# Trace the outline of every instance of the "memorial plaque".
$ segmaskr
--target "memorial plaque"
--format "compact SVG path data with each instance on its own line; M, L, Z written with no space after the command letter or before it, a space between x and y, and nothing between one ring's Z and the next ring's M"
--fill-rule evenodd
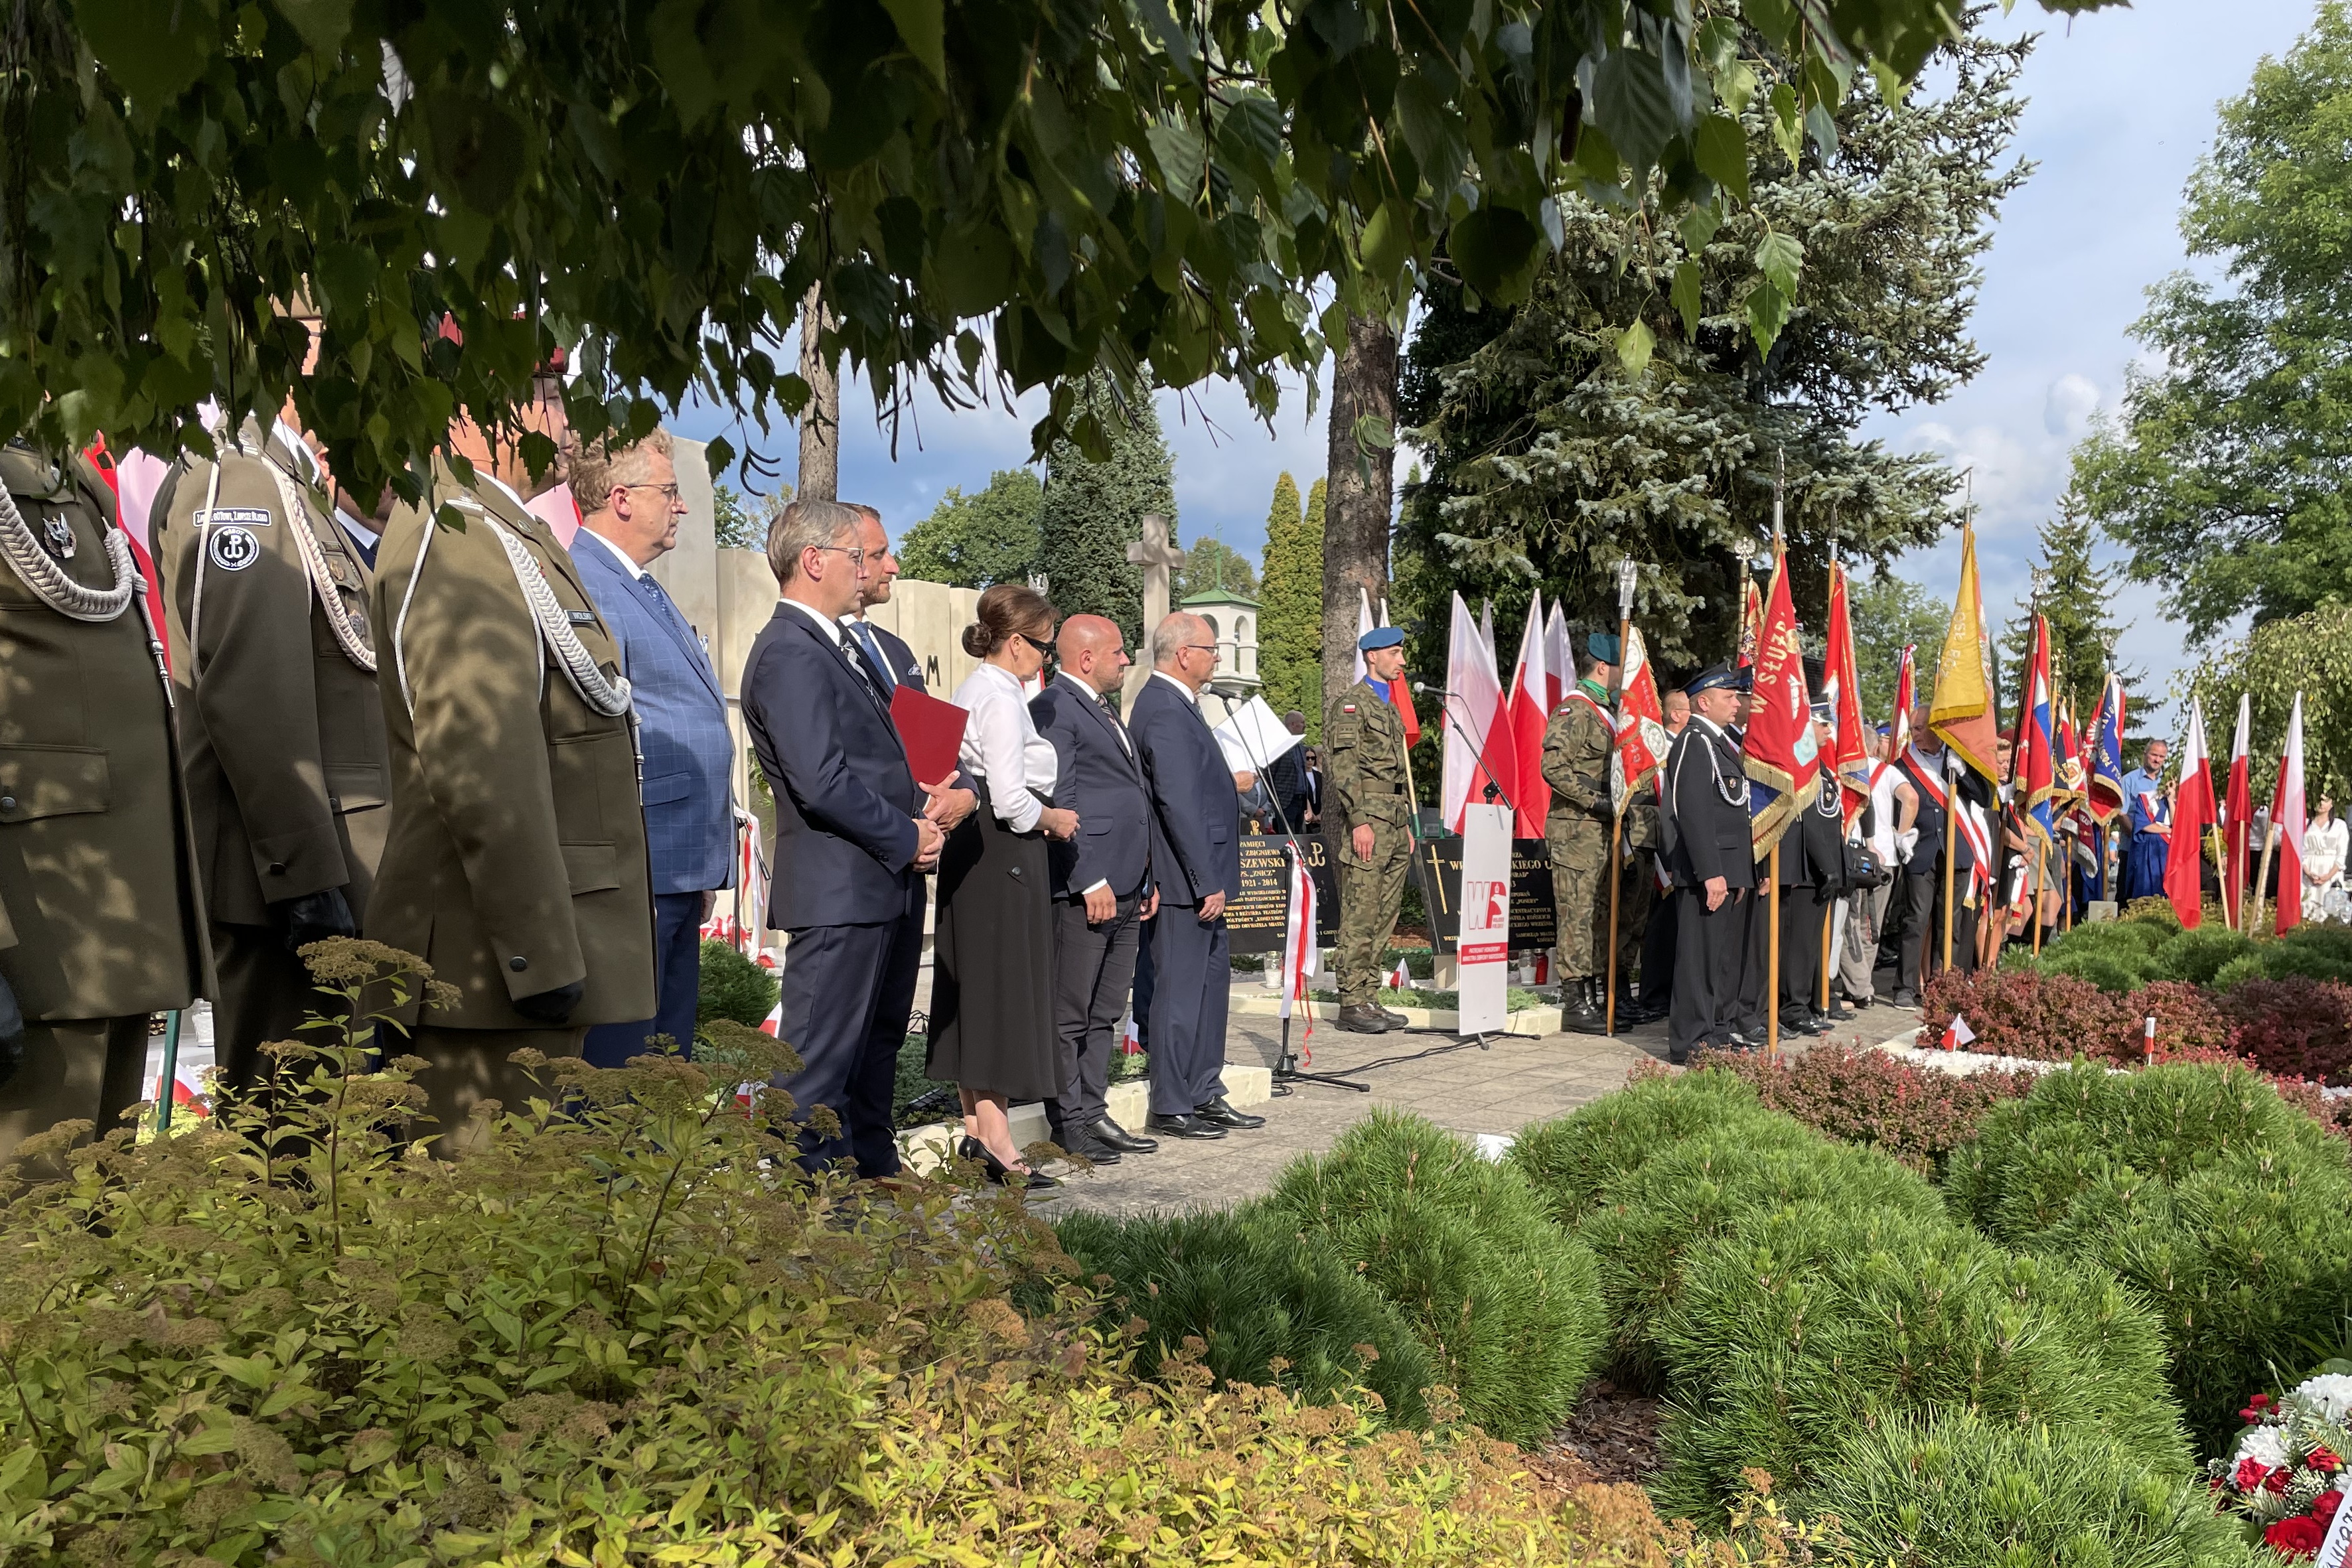
M1553 947L1557 935L1557 916L1548 846L1541 839L1513 840L1508 946L1513 952L1535 952ZM1440 956L1453 956L1456 951L1463 873L1461 837L1454 836L1419 842L1412 868L1429 914L1433 951Z
M1230 952L1235 956L1282 951L1288 905L1287 837L1282 834L1245 833L1240 840L1240 892L1225 907ZM1326 848L1319 836L1299 836L1316 887L1318 946L1335 946L1339 918L1335 874L1326 862Z

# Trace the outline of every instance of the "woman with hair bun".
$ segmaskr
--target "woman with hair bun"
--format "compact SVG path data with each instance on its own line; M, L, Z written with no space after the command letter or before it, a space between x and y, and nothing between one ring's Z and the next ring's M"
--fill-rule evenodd
M929 1077L959 1084L966 1134L959 1153L985 1166L991 1180L1042 1190L1059 1184L1030 1169L1012 1138L1006 1109L1013 1101L1051 1100L1062 1092L1053 1005L1053 922L1046 838L1067 841L1079 831L1076 813L1050 804L1056 779L1056 753L1033 725L1025 684L1039 674L1055 633L1055 609L1025 585L998 584L983 592L962 644L982 664L958 686L952 700L969 713L960 754L961 774L980 794L980 807L949 836L940 864Z

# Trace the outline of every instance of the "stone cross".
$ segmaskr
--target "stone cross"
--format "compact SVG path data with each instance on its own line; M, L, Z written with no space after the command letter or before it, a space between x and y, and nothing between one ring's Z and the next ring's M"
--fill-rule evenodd
M1171 611L1171 570L1184 563L1184 552L1171 544L1168 521L1164 516L1151 512L1141 518L1141 539L1127 547L1126 559L1142 567L1141 645L1130 652L1135 662L1123 685L1122 707L1129 706L1150 670L1150 644L1153 632Z

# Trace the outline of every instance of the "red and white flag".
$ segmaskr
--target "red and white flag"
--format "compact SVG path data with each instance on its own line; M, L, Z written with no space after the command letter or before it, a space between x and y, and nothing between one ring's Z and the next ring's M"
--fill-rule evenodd
M1767 800L1759 809L1751 804L1751 836L1756 855L1760 859L1819 793L1821 760L1813 732L1799 630L1793 612L1785 550L1776 543L1774 569L1755 656L1754 691L1759 700L1751 711L1742 744L1744 768L1751 782L1763 786Z
M1902 653L1889 730L1889 745L1885 755L1890 758L1900 758L1907 753L1911 745L1911 714L1916 702L1916 644L1906 644Z
M1127 1055L1140 1055L1143 1050L1139 1028L1135 1019L1130 1014L1124 1026L1121 1038L1121 1053Z
M2283 935L2300 921L2305 836L2306 828L2304 775L2303 695L2299 691L2294 699L2270 817L2276 838L2277 885L2279 889L2273 932Z
M1544 733L1550 708L1548 700L1547 646L1539 592L1531 598L1507 704L1515 753L1520 774L1511 792L1516 809L1515 836L1521 839L1543 838L1551 790L1541 771Z
M2252 813L2250 770L2251 711L2250 693L2242 695L2224 799L2220 821L2224 845L2222 899L2229 925L2242 932L2244 926L2243 893L2247 879Z
M1614 723L1616 741L1610 758L1609 770L1613 809L1622 817L1634 794L1661 769L1672 742L1664 727L1664 716L1654 669L1638 629L1628 625L1624 640L1619 703Z
M1352 682L1360 682L1366 678L1367 665L1360 640L1373 630L1377 624L1369 591L1360 585L1359 640L1353 653Z
M2165 876L2165 890L2184 929L2196 929L2201 922L2201 870L2205 835L2218 821L2218 808L2200 703L2191 697L2188 732L2180 753L2179 778Z
M1867 804L1874 770L1860 707L1858 663L1851 625L1847 576L1842 565L1831 563L1823 689L1818 696L1830 706L1832 729L1831 754L1824 761L1843 786L1843 821L1850 829Z
M1941 1049L1950 1051L1962 1049L1973 1042L1977 1038L1962 1015L1957 1014L1944 1030L1939 1041Z
M1389 987L1401 991L1414 988L1414 982L1406 959L1400 957L1394 968L1383 978Z
M1296 1005L1307 1014L1307 1034L1312 1035L1312 1013L1307 981L1317 972L1319 956L1316 886L1296 842L1289 847L1289 896L1282 960L1284 981L1279 1017L1289 1019ZM1131 1023L1128 1033L1131 1040L1135 1032ZM1139 1047L1131 1044L1127 1047L1130 1053Z
M1460 832L1466 806L1486 801L1485 789L1491 781L1508 792L1517 784L1517 769L1505 694L1490 638L1484 636L1458 592L1453 598L1449 637L1442 799L1448 831Z
M1547 712L1557 708L1574 681L1574 668L1570 629L1561 605L1556 600L1549 609L1545 629L1545 646L1547 689Z

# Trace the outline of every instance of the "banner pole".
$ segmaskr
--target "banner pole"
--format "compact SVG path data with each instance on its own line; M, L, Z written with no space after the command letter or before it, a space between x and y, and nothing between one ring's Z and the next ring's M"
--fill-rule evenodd
M1769 863L1768 993L1764 1000L1767 1013L1766 1060L1769 1061L1777 1060L1780 970L1780 845L1777 839L1769 851Z
M1954 889L1958 814L1961 806L1958 778L1948 770L1946 804L1947 828L1944 853L1944 917L1942 930L1942 956L1941 972L1948 974L1952 966L1952 936L1955 910Z
M2280 830L2273 822L2266 832L2253 894L2253 918L2248 923L2245 934L2252 937L2261 929L2263 909L2265 899L2270 866Z
M1618 873L1622 844L1623 820L1622 812L1613 815L1608 861L1609 895L1608 947L1605 975L1604 1038L1613 1037L1615 1002L1617 992L1617 967L1621 888L1622 879Z
M2049 846L2047 841L2034 842L2032 830L2029 826L2028 838L2034 855L2033 890L2029 916L2032 926L2031 951L2037 959L2041 949L2042 923L2040 917L2040 899L2043 892L2045 878L2045 852Z
M2217 870L2217 884L2221 890L2221 901L2226 928L2235 932L2241 928L2231 921L2232 897L2230 883L2230 866L2226 844L2217 822L2208 828L2208 836L2215 852Z
M1615 1003L1618 988L1617 963L1622 877L1620 865L1623 823L1623 805L1618 803L1613 810L1610 849L1606 864L1610 893L1605 974L1604 1038L1613 1038ZM1619 730L1624 701L1624 656L1630 638L1630 615L1639 571L1630 558L1621 559L1618 570L1618 586L1621 609L1615 699L1620 713L1612 715L1611 754L1622 777L1624 766L1617 756Z

